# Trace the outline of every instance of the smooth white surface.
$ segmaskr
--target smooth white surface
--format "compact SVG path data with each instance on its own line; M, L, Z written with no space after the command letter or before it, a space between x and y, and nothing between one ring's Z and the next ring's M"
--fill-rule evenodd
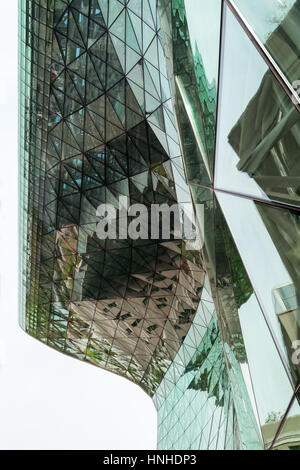
M18 184L17 159L17 0L11 0L1 5L0 28L0 134L1 141L0 204L0 404L0 449L154 449L156 445L156 412L151 400L141 389L128 381L109 373L67 357L43 345L25 334L18 326L17 271L18 234L17 229L17 188Z

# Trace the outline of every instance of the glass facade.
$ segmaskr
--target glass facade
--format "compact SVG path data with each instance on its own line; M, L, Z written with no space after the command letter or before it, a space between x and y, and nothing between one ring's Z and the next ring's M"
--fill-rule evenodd
M300 0L277 1L273 0L55 0L20 0L20 324L28 334L61 352L126 377L144 389L152 397L158 412L158 445L159 449L251 450L300 448L300 410L299 405L300 365L300 224L300 98L299 24ZM162 236L131 239L129 235L112 240L97 237L98 206L107 203L118 209L119 197L126 197L129 204L142 204L151 210L152 204L190 204L196 213L203 207L201 222L202 248L189 247L184 237L177 237L174 224L170 240Z

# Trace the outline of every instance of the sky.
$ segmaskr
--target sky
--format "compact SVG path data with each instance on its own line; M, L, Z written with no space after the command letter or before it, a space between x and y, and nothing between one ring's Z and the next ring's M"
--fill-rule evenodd
M18 146L17 123L18 114L17 67L17 0L1 3L0 30L0 126L1 150L0 195L0 396L0 450L21 449L68 449L131 450L142 449L151 450L156 448L156 411L150 398L137 386L127 380L105 371L60 354L25 334L18 325L18 298L17 294L18 274L18 228L17 224L18 204Z

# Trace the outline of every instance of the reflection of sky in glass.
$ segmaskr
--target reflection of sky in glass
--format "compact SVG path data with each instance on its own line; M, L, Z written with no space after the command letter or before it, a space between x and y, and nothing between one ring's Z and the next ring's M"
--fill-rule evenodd
M283 414L287 407L293 392L292 387L286 374L274 343L271 337L263 316L259 310L256 298L253 294L250 299L240 308L239 315L244 341L246 348L251 377L255 392L255 396L261 424L265 424L268 414L272 412L279 412Z
M291 283L292 280L282 261L276 248L261 218L253 201L229 195L218 193L218 197L230 228L253 286L257 293L262 305L267 313L277 337L281 338L281 330L279 322L275 312L273 298L273 289L284 284Z
M228 9L225 19L226 42L224 42L224 74L221 86L221 97L218 136L217 159L215 182L217 187L268 199L260 187L245 173L238 171L237 166L239 158L228 143L228 136L257 91L268 68ZM273 293L274 288L292 281L256 208L252 201L218 193L218 198L235 239L251 281L277 340L281 347L282 354L286 355L280 324L274 310ZM255 396L261 423L265 424L269 414L275 412L284 415L293 392L292 387L281 360L256 298L253 294L250 299L239 309L240 319L251 372L251 380L247 375L247 369L243 370L244 378L250 392L250 379L254 386ZM201 54L209 82L218 76L218 44L215 39L217 33L216 10L218 1L206 2L206 12L203 16L203 0L185 0L186 10L192 47L194 52L196 41ZM237 0L236 3L256 31L263 41L273 32L295 2L295 0ZM293 414L299 414L299 407L296 403ZM253 405L255 400L249 393ZM208 34L211 40L207 40Z
M282 337L280 325L274 309L272 294L273 288L292 281L255 206L253 201L217 192L218 199L228 223L250 279L255 291L283 353L287 357ZM264 421L270 411L280 411L284 412L292 395L292 388L282 364L277 351L255 297L253 295L240 309L240 319L247 352L261 420ZM268 390L273 390L270 398Z
M212 83L214 79L217 83L218 73L219 49L220 25L220 20L221 4L220 0L185 0L185 6L191 43L194 55L195 53L195 44L197 43L198 49L202 56L205 70L208 81Z
M228 136L257 90L266 71L267 67L229 10L227 10L225 21L224 80L221 87L222 91L217 144L215 187L265 198L267 197L253 180L245 173L238 171L237 166L239 159L232 147L228 142ZM281 328L274 308L273 289L292 282L291 278L284 265L256 208L252 201L231 196L219 194L218 197L254 288L263 307L268 317L273 330L282 347L282 352L286 354L282 338ZM245 219L242 214L247 214Z
M223 54L223 83L221 83L221 94L217 142L215 187L268 199L259 186L246 173L238 171L237 166L240 159L228 142L228 136L256 93L268 68L230 11L226 8L225 21L225 37ZM292 279L286 269L253 201L217 192L218 198L254 289L282 352L288 362L280 325L274 309L273 289L284 284L291 283ZM240 318L261 424L265 423L269 413L274 412L284 413L292 395L292 387L282 363L276 347L254 294L240 309Z
M277 27L282 21L296 1L297 0L234 0L234 2L241 12L245 17L247 21L252 27L261 40L265 41L268 37Z
M221 90L218 133L217 136L217 147L216 156L217 162L215 174L215 186L220 188L248 194L266 199L269 199L255 181L251 179L247 173L241 172L236 168L240 160L230 144L228 142L228 137L233 128L237 123L253 97L256 93L267 70L267 66L238 23L230 11L226 7L225 22L225 36L223 56L223 77L221 85Z

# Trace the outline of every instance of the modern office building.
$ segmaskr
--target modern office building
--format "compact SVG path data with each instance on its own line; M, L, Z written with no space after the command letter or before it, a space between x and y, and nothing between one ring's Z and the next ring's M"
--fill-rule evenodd
M152 397L158 413L158 449L251 450L300 448L300 314L300 0L20 0L20 325L30 335L60 352L128 378ZM173 219L170 238L161 232L157 236L131 237L129 232L113 239L99 237L100 205L109 204L117 209L119 218L134 221L134 213L125 216L119 206L120 197L151 211L153 205L190 206L198 217L203 244L190 246L184 236L178 237Z

